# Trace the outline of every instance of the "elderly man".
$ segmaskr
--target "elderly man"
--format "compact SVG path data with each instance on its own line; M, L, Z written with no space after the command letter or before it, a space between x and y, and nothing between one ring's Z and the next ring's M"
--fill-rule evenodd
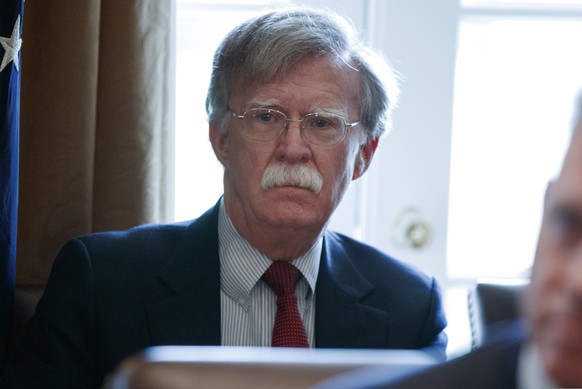
M24 387L29 380L42 383L45 387L96 386L124 357L152 345L223 345L340 348L388 348L421 349L443 358L446 346L445 323L439 288L434 280L370 247L339 234L326 231L326 225L352 180L361 177L369 166L395 103L396 88L391 68L360 43L346 21L329 13L306 9L291 9L269 13L242 24L226 37L216 52L207 100L210 140L215 154L224 167L224 195L213 208L193 222L139 227L128 231L95 234L71 240L59 254L45 292L6 375L8 380Z
M507 389L554 388L582 388L582 94L579 100L577 121L561 170L557 178L549 183L546 194L544 211L530 284L524 294L522 304L524 317L522 323L513 323L500 330L496 341L473 352L417 375L397 382L380 371L349 375L322 384L320 388L346 389L365 388L403 389L424 388L442 389L457 388Z

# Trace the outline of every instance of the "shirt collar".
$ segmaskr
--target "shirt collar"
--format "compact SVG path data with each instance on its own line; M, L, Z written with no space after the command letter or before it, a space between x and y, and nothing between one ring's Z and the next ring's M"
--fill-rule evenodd
M541 388L555 388L556 386L547 374L542 362L540 353L536 345L531 341L527 341L521 349L518 362L517 383L518 389Z
M234 226L227 212L222 198L220 203L218 221L218 234L219 240L221 289L228 295L238 301L248 301L251 290L272 262L268 257L261 253L240 235ZM294 259L291 263L298 268L309 285L312 293L315 289L323 243L321 236L304 255Z

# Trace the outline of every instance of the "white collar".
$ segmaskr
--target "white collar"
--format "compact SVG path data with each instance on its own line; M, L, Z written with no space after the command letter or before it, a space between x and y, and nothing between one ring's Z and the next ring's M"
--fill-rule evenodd
M552 382L543 365L538 347L531 341L527 341L521 348L518 361L517 382L518 389L545 388L557 388L556 384Z
M227 213L222 199L220 203L218 222L218 227L221 276L221 286L223 291L238 301L248 301L251 290L272 262L268 257L261 253L239 234ZM310 286L310 293L314 292L316 283L323 244L321 236L304 255L294 259L291 263L300 270L303 276Z

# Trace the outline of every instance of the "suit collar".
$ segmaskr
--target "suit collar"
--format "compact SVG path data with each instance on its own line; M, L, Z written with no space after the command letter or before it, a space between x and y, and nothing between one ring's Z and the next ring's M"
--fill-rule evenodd
M162 268L159 274L160 278L173 292L178 293L191 289L197 285L202 285L206 284L210 274L215 275L219 281L219 274L214 274L219 272L219 255L217 226L218 212L218 204L187 226L182 238L173 253L171 253L169 259Z
M359 271L354 265L345 250L345 246L337 234L326 233L324 240L324 246L316 289L316 317L315 321L316 347L321 348L383 348L386 342L387 324L387 314L366 304L366 298L374 292L374 287Z

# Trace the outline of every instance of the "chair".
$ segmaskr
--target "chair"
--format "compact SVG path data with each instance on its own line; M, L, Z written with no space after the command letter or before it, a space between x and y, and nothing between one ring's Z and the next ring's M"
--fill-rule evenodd
M14 293L13 316L11 338L15 343L23 334L25 325L35 312L36 306L44 290L44 285L39 285L37 286L17 286Z
M496 326L506 321L514 320L519 318L519 303L520 295L527 285L529 281L524 279L513 279L515 280L485 281L478 282L468 291L468 308L471 333L471 348L475 349L489 342L495 335L495 330Z

